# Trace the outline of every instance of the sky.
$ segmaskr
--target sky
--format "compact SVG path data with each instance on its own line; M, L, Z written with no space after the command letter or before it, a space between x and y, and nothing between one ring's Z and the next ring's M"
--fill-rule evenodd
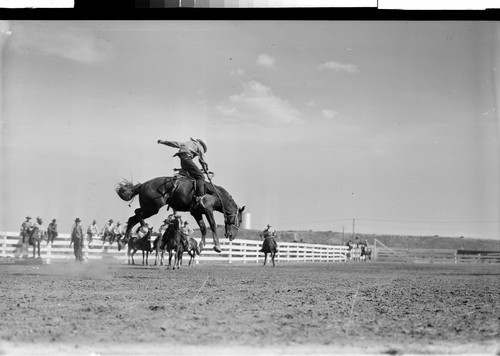
M202 137L208 144L206 159L210 170L214 172L213 182L229 191L238 205L244 207L252 229L263 229L268 222L277 230L303 230L460 237L500 239L499 103L497 66L500 55L500 26L497 22L435 21L0 21L1 75L0 231L17 231L26 215L41 216L46 224L56 217L60 232L68 232L76 216L87 226L95 218L101 228L109 218L125 222L138 206L137 199L130 207L113 191L116 184L124 178L140 183L158 176L170 176L180 164L173 148L157 144L158 139L181 141ZM165 208L149 220L156 229L168 213ZM222 214L216 213L218 224L223 222ZM186 212L183 217L195 224Z

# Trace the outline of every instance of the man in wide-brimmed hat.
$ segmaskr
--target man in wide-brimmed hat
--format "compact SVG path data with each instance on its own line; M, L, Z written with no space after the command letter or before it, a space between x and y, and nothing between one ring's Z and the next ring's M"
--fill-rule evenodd
M168 223L167 219L164 219L163 222L164 223L160 226L158 231L160 239L161 239L166 230L168 226Z
M264 240L270 236L271 236L271 225L269 224L268 223L266 227L260 235L263 240ZM264 252L262 247L259 251L260 252Z
M31 230L33 225L31 221L31 215L30 217L29 215L24 218L26 219L22 224L20 230L20 235L22 238L22 242L23 244L28 242L29 234L30 236Z
M71 247L73 244L75 259L76 262L82 262L83 260L83 244L84 238L83 227L82 227L80 218L76 218L75 220L75 224L73 226L71 230L71 241L69 246Z
M97 238L99 234L99 229L97 225L97 221L94 219L92 223L88 226L87 231L87 240L89 248L92 248L92 245L91 245L95 237L96 238Z
M102 234L102 238L103 246L106 241L106 240L111 241L112 241L113 232L114 226L114 221L113 219L109 219L108 224L107 224L103 227Z
M190 138L190 141L182 142L162 140L158 140L157 143L180 149L174 156L178 156L180 159L182 169L189 173L190 176L196 180L196 185L195 200L196 204L193 208L197 206L198 204L204 207L203 200L205 193L204 177L203 173L193 161L194 157L198 157L200 164L205 172L208 172L208 164L205 162L204 155L207 151L207 146L205 141L201 139L196 139Z
M58 234L57 225L57 220L55 219L53 219L51 223L48 225L47 230L47 246L50 242L51 245L54 241L56 237L57 239Z

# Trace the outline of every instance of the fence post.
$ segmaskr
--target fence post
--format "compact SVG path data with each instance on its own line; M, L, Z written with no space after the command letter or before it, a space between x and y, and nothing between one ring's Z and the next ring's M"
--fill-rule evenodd
M228 263L231 264L232 262L232 241L229 241L229 254Z
M51 263L51 254L52 244L50 243L49 242L46 246L46 263L49 264Z
M259 249L258 245L259 247L258 243L256 246L255 244L256 254L256 264L260 263L259 262Z
M7 253L7 232L3 233L2 251L1 255L3 256L1 257L6 257Z

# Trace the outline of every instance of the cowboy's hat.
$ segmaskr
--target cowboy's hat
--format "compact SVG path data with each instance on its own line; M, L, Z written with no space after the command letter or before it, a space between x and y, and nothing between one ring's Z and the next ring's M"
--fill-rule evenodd
M202 139L195 139L191 138L191 140L199 143L203 147L205 154L207 151L207 146L206 142Z
M80 218L76 218L75 221L76 222L81 222Z

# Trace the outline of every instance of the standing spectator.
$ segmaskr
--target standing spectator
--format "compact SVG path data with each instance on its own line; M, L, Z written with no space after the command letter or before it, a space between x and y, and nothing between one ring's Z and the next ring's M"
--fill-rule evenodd
M29 236L31 232L33 224L32 223L30 220L31 220L31 216L27 215L29 216L26 216L26 220L22 223L20 230L20 235L22 238L22 243L24 244L28 242Z
M35 249L39 258L41 258L40 247L41 241L46 234L45 230L43 226L43 221L41 217L37 217L35 223L33 223L32 228L32 232L29 239L29 244L33 246L33 258L35 258Z
M53 219L51 223L48 225L47 230L47 246L50 242L51 246L52 244L57 236L58 236L57 225L56 219Z
M113 219L110 219L107 224L103 227L102 234L102 238L103 246L106 241L106 240L111 241L112 239L114 225L113 222L114 222Z
M83 260L83 255L82 250L84 237L82 225L79 223L81 222L80 218L76 218L75 223L72 227L71 232L71 237L70 248L72 244L73 245L74 253L76 262L82 262Z
M189 236L193 233L193 229L190 228L187 221L186 220L182 226L181 225L180 232L181 238L185 251L188 251L189 249Z
M91 250L92 246L93 245L91 245L95 237L96 238L97 238L99 234L99 230L97 225L97 221L94 219L91 225L88 226L87 231L87 238L88 246Z
M31 216L28 215L21 225L21 227L19 230L19 239L18 246L14 252L15 253L19 253L22 259L23 258L28 258L28 244L32 229L33 224L31 222Z

